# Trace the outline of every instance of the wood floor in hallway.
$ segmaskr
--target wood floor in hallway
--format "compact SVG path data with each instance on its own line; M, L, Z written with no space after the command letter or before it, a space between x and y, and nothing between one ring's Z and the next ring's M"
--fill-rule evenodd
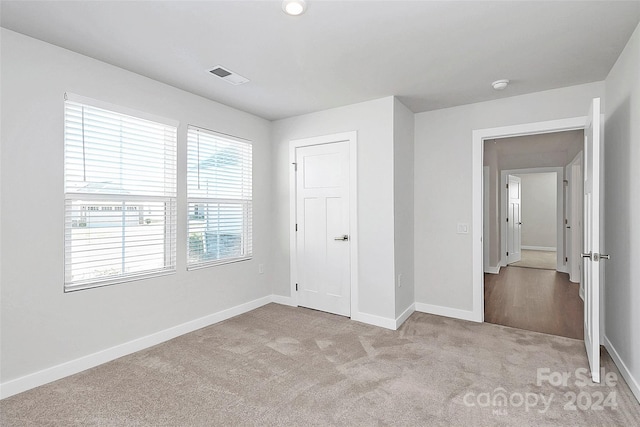
M499 275L485 274L485 321L491 323L528 330L578 339L583 339L583 302L579 295L579 284L569 282L569 275L557 271L514 267L510 266L501 269Z

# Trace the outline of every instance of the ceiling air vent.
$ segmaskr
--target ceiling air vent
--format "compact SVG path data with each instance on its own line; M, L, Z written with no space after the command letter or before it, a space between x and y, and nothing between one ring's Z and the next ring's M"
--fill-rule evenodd
M248 79L234 72L223 67L219 65L207 70L212 74L231 84L236 85L244 84L250 81Z

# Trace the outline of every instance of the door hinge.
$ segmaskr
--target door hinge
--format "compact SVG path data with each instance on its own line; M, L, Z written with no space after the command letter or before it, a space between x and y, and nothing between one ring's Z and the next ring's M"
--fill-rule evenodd
M565 257L565 263L568 262L568 257Z
M506 221L507 222L509 222L509 218L507 216Z
M298 285L296 282L295 286L295 290L298 291Z
M506 256L509 256L509 252L506 252Z
M294 171L297 171L297 163L295 162L291 163L294 165Z
M507 182L506 187L507 190L509 188L509 184Z
M295 230L297 233L298 229L298 225L296 222L295 226Z

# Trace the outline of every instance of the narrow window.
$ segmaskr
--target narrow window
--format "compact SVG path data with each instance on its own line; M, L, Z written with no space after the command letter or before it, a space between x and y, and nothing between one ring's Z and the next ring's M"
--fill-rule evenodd
M250 142L236 138L195 127L189 125L187 138L188 148L187 183L188 211L188 269L248 259L252 257L252 146Z
M176 167L177 123L102 103L77 96L66 95L64 118L65 174L65 291L71 291L175 272L176 257Z

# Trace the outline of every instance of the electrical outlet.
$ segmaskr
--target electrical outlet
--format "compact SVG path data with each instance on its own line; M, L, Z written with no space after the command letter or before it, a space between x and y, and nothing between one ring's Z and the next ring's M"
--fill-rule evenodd
M260 263L258 267L259 267L259 274L264 274L264 264Z
M457 233L460 234L468 234L469 232L469 224L465 223L458 223L457 226Z

